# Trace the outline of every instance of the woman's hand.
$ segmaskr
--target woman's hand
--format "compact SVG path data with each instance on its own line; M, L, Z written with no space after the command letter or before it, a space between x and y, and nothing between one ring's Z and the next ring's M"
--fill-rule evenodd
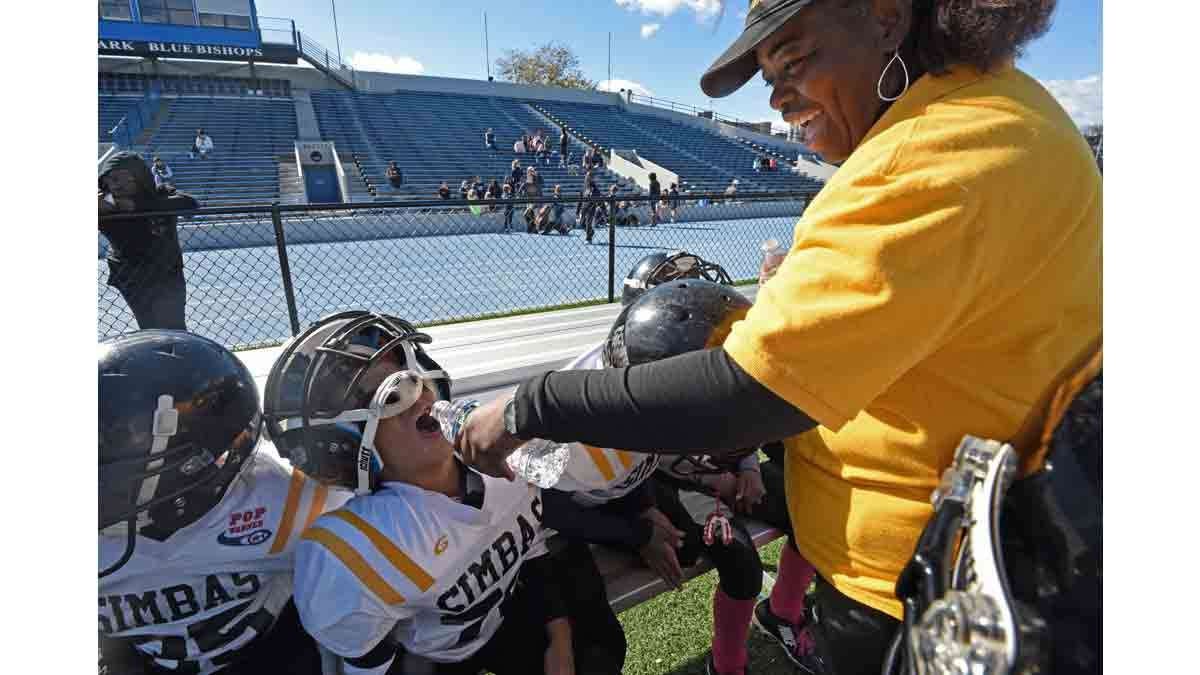
M735 510L748 515L753 507L759 504L766 493L760 472L755 470L743 470L738 473L736 481Z
M505 460L516 449L525 442L506 432L504 421L504 410L508 397L500 397L477 408L469 414L456 442L456 448L463 462L488 475L514 480L515 475Z
M549 635L549 645L544 656L544 675L574 675L575 671L569 622L564 618L557 618L547 624L547 631Z

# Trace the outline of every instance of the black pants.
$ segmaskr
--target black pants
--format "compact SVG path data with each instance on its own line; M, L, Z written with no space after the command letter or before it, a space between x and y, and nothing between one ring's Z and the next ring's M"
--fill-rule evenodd
M115 266L110 262L110 277L130 308L140 329L149 329L153 328L186 330L185 320L186 288L182 270L170 272L158 272L139 265Z
M622 628L608 603L603 581L596 567L588 546L582 542L571 543L565 550L554 554L554 565L569 613L575 669L579 675L620 675L625 658L626 642ZM534 675L544 672L544 655L549 643L539 607L532 606L528 599L531 595L518 592L508 599L503 607L504 620L496 634L468 660L457 664L435 664L434 675L475 675L485 668L496 675ZM392 668L388 675L393 675L397 669Z
M657 478L650 478L654 483L656 506L677 528L685 533L684 542L677 555L682 566L693 566L701 554L708 558L718 570L719 586L724 593L734 600L744 600L756 598L761 589L762 577L762 564L753 542L739 518L730 519L734 537L732 544L724 545L718 542L710 547L703 542L703 526L695 521L680 500L679 489Z
M880 673L889 647L900 625L899 621L884 613L860 603L839 592L833 585L818 575L814 591L809 598L807 610L816 649L824 664L824 673L840 675L876 675Z
M512 224L513 214L513 207L506 207L504 211L504 219L505 229L511 228Z

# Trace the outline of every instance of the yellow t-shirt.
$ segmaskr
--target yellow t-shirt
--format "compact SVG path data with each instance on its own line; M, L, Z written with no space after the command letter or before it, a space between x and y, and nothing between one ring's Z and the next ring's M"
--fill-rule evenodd
M893 586L931 512L930 495L964 434L1015 441L1019 449L1034 442L1048 399L1057 384L1085 362L1101 343L1102 182L1088 146L1063 109L1037 81L1010 66L986 74L961 66L940 77L923 76L890 108L816 198L796 226L793 246L775 277L761 289L745 320L736 324L724 347L758 381L820 422L818 429L787 440L787 499L799 550L841 593L898 618L903 614Z

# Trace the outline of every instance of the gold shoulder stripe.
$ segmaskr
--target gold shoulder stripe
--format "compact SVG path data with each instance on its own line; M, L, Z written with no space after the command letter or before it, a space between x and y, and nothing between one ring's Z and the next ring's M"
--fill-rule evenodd
M374 571L362 556L334 533L321 527L312 527L302 534L302 539L315 541L331 552L373 593L390 606L405 603L404 597Z
M318 484L311 500L308 512L302 531L307 530L318 516L323 512L329 489L328 485L322 484Z
M616 454L622 465L627 471L634 465L634 459L632 453L622 450L617 450Z
M434 583L434 579L421 567L374 527L356 514L344 509L340 509L329 514L346 522L355 528L368 538L377 550L389 560L395 568L405 576L423 592L428 590Z
M608 481L612 481L615 477L615 473L603 451L598 448L585 444L582 445L603 477Z
M276 537L268 554L278 554L284 550L290 537L304 484L307 478L305 474L297 469L293 469L284 511Z

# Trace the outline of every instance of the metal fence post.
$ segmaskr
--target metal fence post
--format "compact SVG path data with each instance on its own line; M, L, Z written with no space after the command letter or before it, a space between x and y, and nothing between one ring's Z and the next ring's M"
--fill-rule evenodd
M273 202L271 213L282 279L292 332L293 336L298 335L300 331L299 321L285 239L278 202Z
M608 302L612 304L615 300L615 238L616 228L615 219L610 213L609 220L608 270Z

